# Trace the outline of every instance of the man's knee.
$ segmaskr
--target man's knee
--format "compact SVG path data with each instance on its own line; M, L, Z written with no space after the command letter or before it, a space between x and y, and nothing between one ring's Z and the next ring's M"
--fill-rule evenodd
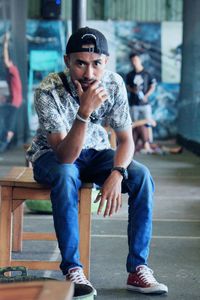
M74 164L57 164L59 165L55 166L54 167L52 170L52 175L58 177L62 180L63 178L64 182L66 180L70 181L71 180L75 180L79 177L79 173L78 170Z
M129 177L130 181L131 179L136 183L140 185L143 184L148 184L150 190L151 187L153 192L154 190L154 183L150 172L148 168L144 165L135 161L134 161L129 165L128 169Z
M53 196L51 198L53 205L56 201L57 205L60 202L63 207L66 205L70 205L74 206L78 201L78 191L81 186L81 182L79 178L79 173L75 165L71 164L60 164L58 165L52 169L51 180L52 191L51 196Z

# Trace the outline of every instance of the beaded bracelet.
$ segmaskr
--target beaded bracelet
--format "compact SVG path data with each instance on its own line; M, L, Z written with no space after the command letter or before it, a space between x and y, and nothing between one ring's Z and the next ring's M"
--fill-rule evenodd
M90 119L88 118L86 119L82 118L77 112L76 117L76 119L85 123L89 123Z

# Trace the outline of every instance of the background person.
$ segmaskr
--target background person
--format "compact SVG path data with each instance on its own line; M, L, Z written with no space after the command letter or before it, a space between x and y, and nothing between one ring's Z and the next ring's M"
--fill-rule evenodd
M156 122L152 119L144 119L140 120L134 121L132 126L133 130L133 138L135 146L136 151L140 151L143 150L143 152L150 153L154 152L153 151L153 149L151 147L149 132L149 126L155 127L156 126Z
M149 154L178 154L182 153L183 150L181 146L177 146L169 147L155 143L150 143L150 140L148 127L150 126L154 127L157 125L155 120L151 119L144 119L136 121L132 124L133 139L135 144L135 148L137 152L139 152Z
M98 213L101 214L105 203L104 217L111 216L119 210L122 204L121 192L129 194L128 226L128 239L129 249L127 259L127 270L128 274L127 289L144 293L167 293L168 287L156 281L151 270L147 265L152 229L152 201L154 186L151 176L147 168L136 161L132 161L134 146L132 135L132 124L129 113L127 94L123 79L118 75L105 69L109 57L107 41L104 35L97 30L85 27L72 34L68 41L64 58L67 69L61 74L54 73L49 75L36 90L35 97L35 106L39 119L39 128L35 137L27 152L27 156L33 165L34 176L37 181L51 185L51 197L55 230L62 259L60 267L67 280L80 284L92 285L85 277L80 260L79 249L78 202L78 190L83 182L93 182L102 188L95 201L99 202ZM106 130L101 124L109 124L115 131L117 139L117 147L115 151L111 148Z
M0 152L4 152L9 145L14 135L16 124L18 109L22 103L22 85L18 68L14 64L10 59L9 54L9 33L6 33L4 38L3 47L3 58L4 64L6 68L6 79L8 86L9 93L8 97L1 97L5 99L5 100L1 102L0 107L1 128L0 141Z
M133 70L127 74L126 79L126 83L127 89L129 93L129 104L131 117L133 122L142 119L152 119L152 110L151 105L149 102L149 96L154 92L156 85L156 78L145 69L142 64L140 57L138 53L134 52L130 54L130 58L133 68ZM149 134L151 142L153 141L153 136L151 127L149 127Z

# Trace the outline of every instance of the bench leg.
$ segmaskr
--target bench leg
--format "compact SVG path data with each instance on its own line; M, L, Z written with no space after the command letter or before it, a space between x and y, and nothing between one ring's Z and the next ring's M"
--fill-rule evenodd
M20 251L22 247L23 223L23 204L19 202L24 200L19 200L18 204L16 200L13 202L12 195L12 187L8 187L2 186L0 190L1 196L0 221L0 267L6 266L15 265L15 261L11 262L12 240L12 232L14 233L13 244L13 251ZM89 278L90 266L90 247L91 233L90 235L91 227L91 199L92 189L90 188L84 187L80 189L79 200L80 198L79 207L79 219L80 241L80 252L81 260L83 264L85 274L87 278ZM14 218L14 226L12 226L12 222ZM12 211L13 213L13 219L12 216Z
M80 255L81 261L83 264L84 272L87 278L89 278L90 272L90 253L91 233L91 203L92 189L90 188L81 188L80 192L79 211L79 220L80 240Z
M1 186L0 190L1 194L1 198L0 219L0 267L10 266L11 262L11 251L12 231L12 188L10 187L5 187Z
M24 211L23 202L22 204L18 206L18 207L14 209L13 214L13 232L12 247L12 251L16 252L20 252L22 251L23 233L23 215Z

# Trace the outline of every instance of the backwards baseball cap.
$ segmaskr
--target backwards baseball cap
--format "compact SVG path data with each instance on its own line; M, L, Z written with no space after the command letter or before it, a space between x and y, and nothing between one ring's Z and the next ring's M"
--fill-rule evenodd
M71 35L67 43L66 48L66 54L74 53L79 52L92 52L100 54L104 54L108 56L109 56L108 50L108 46L107 41L104 35L99 31L95 29L87 27L85 27L79 29ZM87 48L88 47L83 47L83 45L87 45L90 44L94 45L94 46Z

